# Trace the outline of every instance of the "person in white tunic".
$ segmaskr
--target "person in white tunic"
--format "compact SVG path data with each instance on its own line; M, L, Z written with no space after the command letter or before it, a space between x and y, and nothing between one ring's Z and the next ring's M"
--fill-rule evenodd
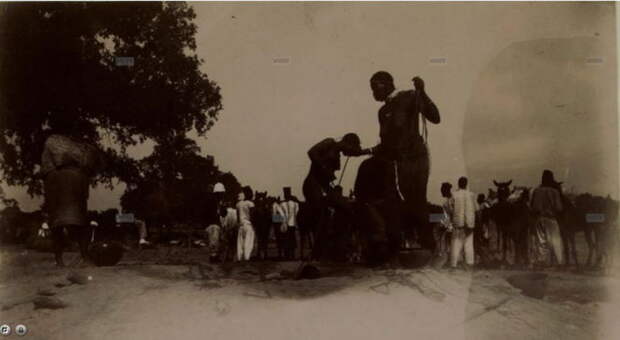
M460 256L464 251L465 257L465 261L468 267L474 266L474 237L473 233L475 225L475 214L477 209L477 205L474 194L467 189L467 178L461 177L458 182L459 189L453 194L454 198L454 210L453 221L454 229L451 242L451 267L456 268Z
M239 228L237 242L237 261L247 261L250 259L254 244L255 233L253 227L251 218L253 209L255 206L251 200L253 195L252 189L248 187L245 187L242 193L239 194L239 201L236 206L238 215Z

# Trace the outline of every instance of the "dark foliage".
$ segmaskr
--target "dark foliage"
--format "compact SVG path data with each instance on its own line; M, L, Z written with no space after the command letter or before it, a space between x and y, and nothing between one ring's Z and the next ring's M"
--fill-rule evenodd
M111 186L113 177L128 183L137 182L139 164L127 156L127 147L149 140L164 148L193 129L201 136L213 125L222 107L219 87L200 70L203 61L196 56L194 10L185 3L7 3L0 5L0 117L0 147L2 175L8 184L27 186L31 195L41 194L41 184L36 175L45 139L53 128L68 123L75 126L77 132L102 150L106 166L99 169L97 180ZM133 66L119 65L117 57L133 57Z

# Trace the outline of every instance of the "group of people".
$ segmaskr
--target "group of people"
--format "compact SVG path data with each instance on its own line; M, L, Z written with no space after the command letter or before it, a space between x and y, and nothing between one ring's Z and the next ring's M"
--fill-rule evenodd
M235 204L222 200L226 189L222 183L215 183L213 190L214 198L208 212L209 219L206 231L211 262L227 261L235 259L239 261L246 261L250 260L255 250L258 257L266 260L269 240L273 232L277 241L278 253L278 259L293 259L295 250L297 246L297 237L299 204L291 192L290 187L284 187L284 200L275 200L271 206L270 222L266 227L259 219L253 191L249 186L244 187Z
M310 223L317 236L317 245L313 250L313 257L319 259L326 255L325 240L329 232L330 210L350 210L344 200L334 194L335 172L341 170L340 154L347 157L372 156L361 163L356 179L354 192L357 208L356 213L363 216L358 218L365 224L362 228L369 234L366 257L369 262L380 264L394 259L400 249L403 231L415 224L420 231L428 230L427 185L430 168L426 121L437 124L441 121L439 111L426 92L424 81L418 77L412 78L414 89L406 90L396 90L392 74L380 70L370 77L370 86L375 100L383 104L378 111L380 130L380 143L372 148L362 149L359 137L353 133L346 134L340 141L330 138L324 139L309 150L308 155L312 163L310 170L303 184L303 191L307 206L313 219ZM421 239L425 246L432 247L432 237L420 232Z
M435 231L435 235L438 251L440 255L445 255L449 248L450 260L450 268L456 268L460 258L464 255L466 266L470 267L474 265L475 258L474 249L474 231L481 220L476 219L477 213L480 209L473 193L467 189L468 180L465 176L458 179L458 189L452 194L452 185L447 182L442 183L441 188L441 193L444 198L443 207L444 215L439 228Z
M370 256L380 262L392 257L399 249L402 239L401 232L410 223L426 227L428 214L426 192L430 166L426 122L437 124L440 120L439 111L426 92L424 81L418 77L412 78L414 89L400 91L396 89L392 75L384 71L378 71L369 80L374 99L383 104L378 113L381 143L374 147L362 150L359 137L353 133L346 134L339 142L329 137L311 148L308 154L312 164L303 185L303 189L309 226L316 236L312 257L320 260L327 252L330 220L335 210L350 210L342 196L335 194L335 172L340 170L340 154L348 157L370 155L360 166L355 186L355 195L369 223L373 242L367 248L379 251ZM43 153L41 175L44 181L45 200L50 216L50 225L53 230L73 230L79 240L83 258L88 258L88 243L90 236L87 226L87 203L89 191L89 179L98 167L96 153L74 123L78 120L74 117L69 120L52 120L51 125L55 132L46 142ZM236 241L237 259L247 261L252 251L256 231L252 215L255 205L252 201L252 191L246 188L234 206L222 204L221 198L207 208L209 212L207 232L210 239L221 240L220 235L230 235L229 228L237 231ZM286 196L284 202L274 207L274 224L280 223L280 236L291 244L296 226L295 206ZM57 236L56 263L61 266L64 233L53 231ZM219 251L218 242L213 241L212 259L216 258ZM233 241L233 236L224 236L228 244ZM264 245L262 232L260 236L260 249ZM290 245L284 256L291 256Z
M441 221L435 228L434 233L437 245L437 255L444 256L449 255L450 268L456 268L460 261L464 260L462 264L467 269L471 269L476 264L483 264L491 259L490 252L490 242L491 232L493 228L497 238L501 232L496 222L498 212L492 210L498 202L496 197L486 197L482 194L476 195L467 189L468 181L465 176L458 179L458 189L453 193L451 184L447 182L442 183L441 187L443 214ZM533 219L523 219L527 222L532 221L532 225L522 226L529 241L529 252L527 262L532 267L545 267L564 264L564 251L560 227L558 221L559 216L563 209L561 195L551 170L544 170L540 186L534 189L529 198L525 203ZM526 247L528 244L515 244L515 247ZM515 253L522 251L515 248Z

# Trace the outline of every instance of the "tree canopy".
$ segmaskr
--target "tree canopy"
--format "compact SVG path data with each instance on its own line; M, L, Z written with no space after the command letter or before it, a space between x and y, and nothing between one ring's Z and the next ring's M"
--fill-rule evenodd
M123 210L135 213L142 218L151 218L189 222L198 221L204 218L205 208L211 196L213 185L218 181L223 183L226 189L225 199L233 201L241 189L241 185L233 174L219 171L212 158L205 157L199 154L199 148L194 141L183 137L179 137L174 140L156 147L152 155L139 161L138 168L141 172L131 183L121 199L121 205Z
M110 185L115 177L129 183L139 181L142 166L149 164L131 159L126 152L128 147L151 139L156 145L151 159L165 160L165 150L173 149L193 129L202 137L215 122L222 107L220 89L200 68L203 62L196 54L194 10L185 3L116 3L99 2L95 3L6 3L0 5L0 108L0 172L8 184L27 186L30 194L41 194L41 183L36 177L44 141L57 121L76 123L84 137L103 151L107 166L100 171L96 180ZM165 163L159 168L167 172Z

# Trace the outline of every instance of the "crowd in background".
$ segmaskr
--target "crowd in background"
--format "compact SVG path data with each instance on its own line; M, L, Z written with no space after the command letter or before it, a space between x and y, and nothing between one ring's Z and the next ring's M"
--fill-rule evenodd
M571 254L575 265L579 265L575 245L574 234L579 231L584 231L589 248L588 261L595 255L597 264L609 259L617 236L617 203L610 199L603 200L589 199L598 203L577 207L574 202L561 192L561 182L555 181L552 170L543 170L541 184L530 192L530 188L516 187L509 191L509 183L495 183L498 188L497 193L490 188L488 198L483 194L476 195L467 189L468 181L466 177L458 178L458 189L453 193L451 184L447 182L441 183L441 192L443 199L440 223L434 224L434 233L437 246L435 254L439 257L449 258L449 268L456 269L460 261L465 269L471 269L475 266L490 266L502 261L501 265L522 265L531 268L554 268L569 265ZM512 259L508 261L506 253L512 251ZM585 194L578 197L587 199L593 197Z

